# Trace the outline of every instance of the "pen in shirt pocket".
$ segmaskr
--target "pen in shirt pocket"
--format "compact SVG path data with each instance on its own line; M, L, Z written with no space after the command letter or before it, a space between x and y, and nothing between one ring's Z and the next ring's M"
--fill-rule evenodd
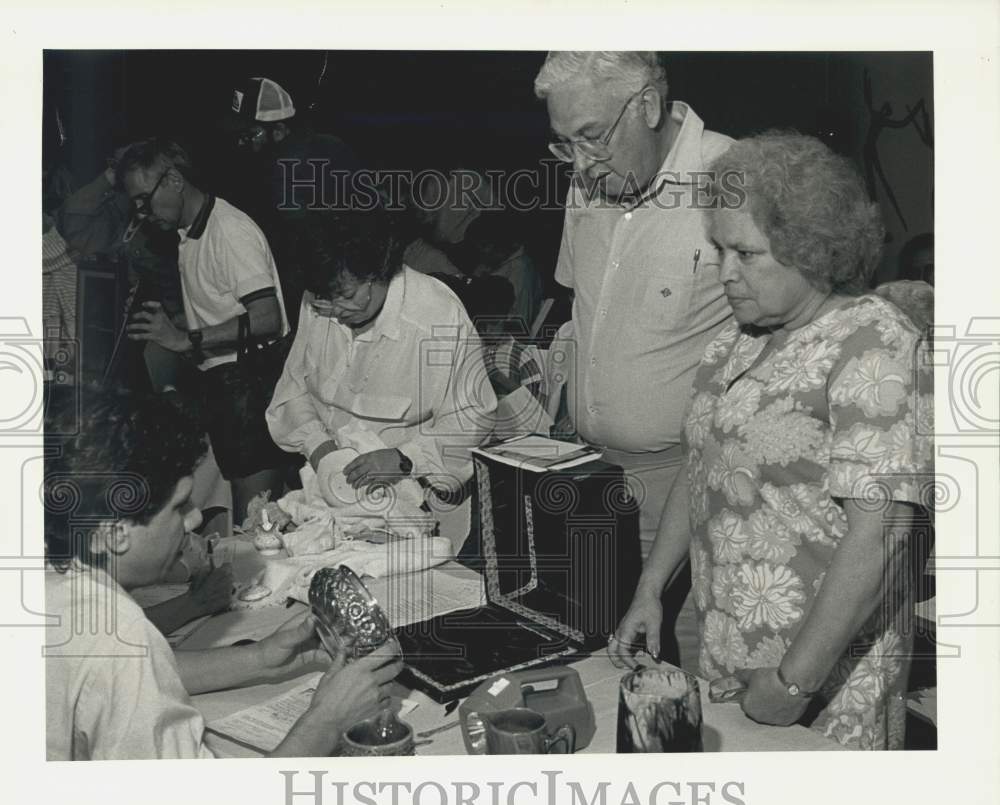
M698 269L698 261L701 260L701 249L694 249L694 265L691 266L691 273L693 274L697 273Z
M699 261L701 256L701 252L700 248L695 249L693 257L693 265L692 274L696 273Z

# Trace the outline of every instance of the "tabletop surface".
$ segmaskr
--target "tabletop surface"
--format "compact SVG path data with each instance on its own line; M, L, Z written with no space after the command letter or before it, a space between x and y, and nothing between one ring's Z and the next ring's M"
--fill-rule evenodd
M708 681L700 680L703 717L703 745L705 751L834 751L843 749L840 745L803 726L775 727L757 724L746 717L737 703L713 704L707 700ZM594 710L597 730L590 744L579 752L588 753L615 753L619 681L626 671L614 668L604 651L578 660L571 665L579 674L588 698ZM289 690L301 681L301 676L283 681L192 696L193 702L208 723L264 702ZM458 711L448 710L419 691L411 691L397 683L393 692L397 699L407 698L418 705L403 718L419 733L449 724L457 724ZM269 632L294 615L296 608L305 609L300 603L288 608L272 608L226 613L227 626L259 628L260 633ZM417 747L417 753L431 755L466 755L461 729L456 727L432 735L427 743ZM206 732L206 741L217 755L228 757L254 757L261 753L211 732ZM458 577L476 577L474 572L453 562L438 569ZM180 649L198 640L181 641ZM247 557L237 555L236 566ZM196 629L191 637L196 637L203 629ZM253 549L246 548L243 552L253 554ZM229 623L238 618L239 624Z
M708 683L701 679L703 719L703 743L705 751L838 751L844 747L803 726L775 727L758 724L748 719L736 703L714 704L707 699ZM570 664L580 675L587 697L594 709L597 730L591 743L581 753L615 753L619 681L626 671L614 667L604 654L595 654ZM293 687L298 680L292 679L281 682L194 696L193 701L208 723L271 698ZM446 715L444 706L417 692L410 692L397 685L397 694L418 702L418 706L403 718L418 733L458 721L458 710ZM458 727L434 734L428 743L417 748L417 754L436 755L463 755L467 753ZM206 743L221 757L253 757L262 754L213 733L206 733Z

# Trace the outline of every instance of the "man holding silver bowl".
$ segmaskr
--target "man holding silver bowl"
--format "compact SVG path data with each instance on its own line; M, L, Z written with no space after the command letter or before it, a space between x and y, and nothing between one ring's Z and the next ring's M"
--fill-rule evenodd
M141 405L109 390L85 396L78 410L75 401L47 421L46 441L54 449L46 465L46 610L59 618L46 639L47 757L51 760L212 757L204 742L204 722L189 695L285 678L327 658L316 639L316 622L310 614L295 618L269 636L253 644L175 653L127 593L129 589L159 582L180 553L186 530L197 526L200 515L190 506L191 472L205 451L198 431L171 404L153 398ZM397 652L375 651L348 664L346 654L337 655L317 685L309 707L272 756L323 756L333 753L350 727L381 712L389 702L388 685L402 668ZM83 629L82 624L109 627Z

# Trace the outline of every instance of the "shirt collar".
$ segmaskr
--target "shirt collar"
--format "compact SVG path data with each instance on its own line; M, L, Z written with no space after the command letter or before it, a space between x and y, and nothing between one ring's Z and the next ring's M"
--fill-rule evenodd
M210 194L206 194L204 201L192 224L186 229L179 229L178 233L182 241L189 239L199 239L203 234L206 228L209 217L214 207L215 199L214 195Z
M702 138L704 130L704 123L688 104L678 101L669 103L668 112L671 119L678 128L676 136L666 157L650 185L642 195L626 204L627 208L632 209L641 205L671 186L697 186L697 173L704 170L702 155Z

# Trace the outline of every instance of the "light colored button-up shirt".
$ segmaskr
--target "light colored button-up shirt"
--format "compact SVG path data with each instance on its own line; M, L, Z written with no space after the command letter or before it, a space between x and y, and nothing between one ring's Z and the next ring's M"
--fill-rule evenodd
M670 114L679 127L675 142L646 194L634 205L620 205L598 198L587 201L586 193L576 181L570 189L555 279L575 292L572 315L578 350L568 375L568 406L578 431L587 441L627 452L659 452L680 442L682 419L695 371L705 348L732 315L719 280L719 265L706 234L704 208L707 198L706 166L729 147L732 139L704 129L703 121L684 103L673 102Z
M471 449L492 432L497 401L484 368L480 341L459 299L439 281L406 267L389 282L385 303L372 328L358 334L332 318L320 317L310 308L311 294L305 293L295 340L266 416L272 438L283 450L309 455L344 426L357 425L378 435L388 447L398 449L413 462L412 475L426 477L435 488L456 490L472 475Z
M90 568L46 572L46 609L60 620L46 629L46 745L48 760L108 760L213 757L203 742L204 721L185 691L171 647L127 593L102 569Z

